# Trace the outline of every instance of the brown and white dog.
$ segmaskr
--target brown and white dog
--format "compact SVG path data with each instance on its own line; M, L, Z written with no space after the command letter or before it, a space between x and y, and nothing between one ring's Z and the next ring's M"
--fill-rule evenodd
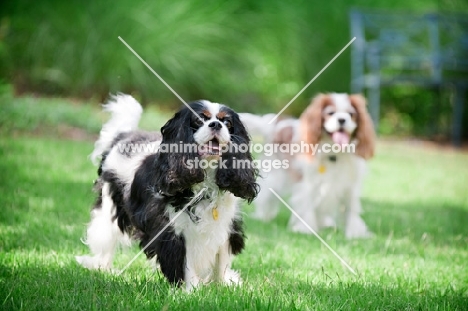
M375 134L371 118L367 111L365 98L360 95L330 93L317 95L298 119L283 119L271 125L267 124L274 116L273 114L258 116L250 114L241 114L241 119L253 136L261 135L266 144L300 144L301 153L292 153L277 152L262 157L262 161L278 159L289 161L289 168L272 170L267 173L263 172L259 182L262 190L255 201L256 208L253 217L267 222L277 216L281 202L268 190L271 188L284 196L291 195L289 204L307 224L316 231L326 227L343 227L347 238L369 237L371 234L360 215L362 211L360 199L362 183L366 169L366 161L374 155ZM312 233L296 216L292 215L289 221L290 229L297 232Z

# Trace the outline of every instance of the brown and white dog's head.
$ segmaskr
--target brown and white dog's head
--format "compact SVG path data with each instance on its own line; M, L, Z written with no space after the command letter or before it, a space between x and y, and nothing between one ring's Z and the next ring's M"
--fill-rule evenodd
M371 158L374 154L375 136L372 120L366 109L366 103L365 98L361 95L355 94L351 95L347 94L342 94L332 93L330 94L320 94L314 98L309 106L302 114L300 118L300 130L301 140L309 144L318 144L318 143L331 140L333 143L342 145L349 144L352 140L356 140L356 154L365 159Z

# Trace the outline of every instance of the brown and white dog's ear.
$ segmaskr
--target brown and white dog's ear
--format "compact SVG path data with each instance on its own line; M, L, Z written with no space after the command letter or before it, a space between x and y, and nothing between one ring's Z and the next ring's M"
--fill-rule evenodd
M328 95L324 94L320 94L313 98L311 103L302 114L300 117L300 140L306 143L315 145L319 143L321 137L322 131L322 125L323 121L322 112L327 105L332 103L331 99ZM309 160L313 158L313 154L311 153L306 155Z
M369 159L373 157L374 153L375 145L375 133L373 123L371 117L366 108L366 100L362 95L358 94L354 94L349 96L352 106L356 109L357 113L357 123L356 138L358 142L356 149L356 154L360 156L365 159Z

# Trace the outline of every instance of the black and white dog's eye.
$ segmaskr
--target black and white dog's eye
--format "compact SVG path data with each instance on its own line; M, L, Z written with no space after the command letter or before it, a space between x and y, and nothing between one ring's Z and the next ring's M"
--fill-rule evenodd
M349 112L350 117L354 117L355 113L353 112Z
M199 119L201 118L196 118L194 122L195 124L196 125L200 127L203 126L204 123L203 120Z
M226 126L229 130L232 126L232 125L231 121L227 120L224 120L223 122Z

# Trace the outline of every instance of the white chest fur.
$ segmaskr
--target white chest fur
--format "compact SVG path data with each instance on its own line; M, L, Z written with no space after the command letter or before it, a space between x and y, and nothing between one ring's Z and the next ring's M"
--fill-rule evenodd
M238 209L235 196L227 192L222 193L208 188L205 191L217 194L213 197L200 201L197 205L190 209L196 217L196 221L186 212L181 213L173 222L176 234L184 236L186 249L186 262L187 268L191 270L201 279L209 279L212 274L218 252L222 245L228 240L233 219L238 215ZM171 220L178 214L171 208L169 208L169 216ZM213 217L213 209L217 209L217 217Z
M326 155L317 157L317 161L311 165L309 165L305 171L305 176L306 182L318 191L320 196L341 196L352 187L354 183L358 178L363 168L361 168L360 158L359 158L352 154L340 154L336 155Z

